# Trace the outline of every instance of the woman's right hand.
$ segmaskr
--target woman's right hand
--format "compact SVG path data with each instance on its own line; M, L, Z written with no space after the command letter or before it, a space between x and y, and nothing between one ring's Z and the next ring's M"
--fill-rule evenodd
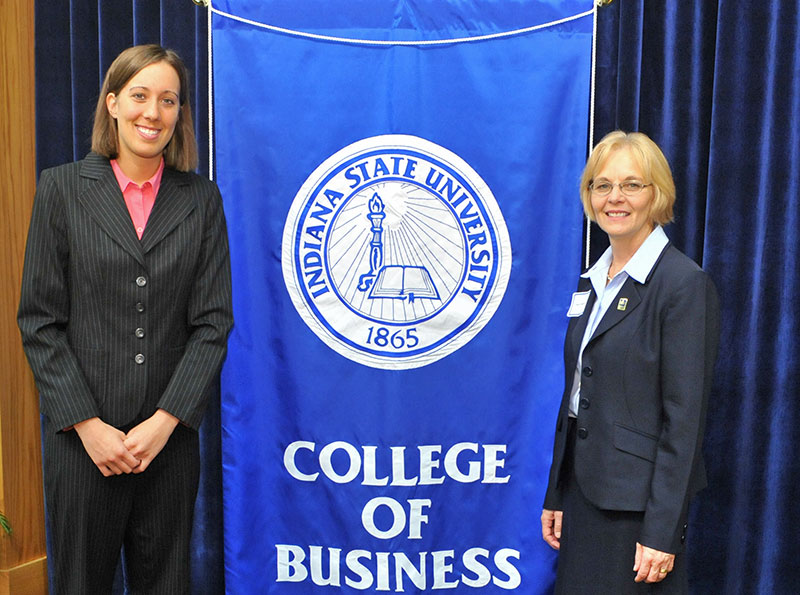
M123 442L126 436L123 432L104 422L99 417L94 417L75 424L74 429L78 434L88 455L103 475L107 477L124 473L129 473L138 466L140 461L127 449Z
M563 512L559 510L558 511L543 509L541 517L542 531L543 538L553 549L560 550L560 540L561 536Z

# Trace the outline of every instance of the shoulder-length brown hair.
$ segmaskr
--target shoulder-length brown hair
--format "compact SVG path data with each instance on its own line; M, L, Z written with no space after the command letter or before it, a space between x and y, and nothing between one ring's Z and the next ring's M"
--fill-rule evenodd
M179 56L173 51L154 44L134 46L123 51L112 63L107 71L96 107L92 137L92 151L110 158L117 158L119 150L117 122L108 112L106 98L109 93L119 94L131 78L142 69L154 63L164 62L172 66L178 75L180 86L179 104L180 108L178 120L172 138L164 149L164 157L166 166L182 171L194 170L198 163L198 151L194 132L189 95L189 81L187 69Z
M595 176L603 167L610 156L616 151L623 148L629 150L631 156L641 169L646 179L643 182L653 184L654 194L650 209L650 219L658 225L665 225L673 221L673 208L676 197L676 190L670 167L666 158L658 145L644 133L617 130L607 134L594 148L583 171L581 182L581 198L586 216L592 221L596 221L591 204L591 191L590 186Z

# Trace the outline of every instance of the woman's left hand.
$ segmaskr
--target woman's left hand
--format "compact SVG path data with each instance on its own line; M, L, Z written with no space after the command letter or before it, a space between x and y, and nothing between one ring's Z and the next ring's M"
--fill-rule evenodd
M141 462L132 472L136 474L145 471L150 464L164 447L178 423L179 419L162 409L158 409L153 415L133 428L128 432L124 441L125 447Z
M674 565L675 555L650 548L637 542L636 545L635 564L633 570L638 573L635 578L635 582L643 582L652 583L659 582L665 578L672 570Z

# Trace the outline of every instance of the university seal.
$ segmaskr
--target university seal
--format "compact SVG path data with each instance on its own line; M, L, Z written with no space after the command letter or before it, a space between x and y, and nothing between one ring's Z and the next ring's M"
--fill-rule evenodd
M327 158L307 179L294 198L285 225L282 244L282 265L285 284L297 311L308 326L328 346L349 359L368 366L387 369L411 369L435 362L463 346L488 323L503 298L511 270L511 246L504 219L490 188L466 162L451 151L419 137L404 135L383 135L357 141Z

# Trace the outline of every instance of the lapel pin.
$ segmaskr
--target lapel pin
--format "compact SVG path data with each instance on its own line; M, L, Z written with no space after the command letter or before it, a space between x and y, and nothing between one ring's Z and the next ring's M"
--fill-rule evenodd
M625 311L628 303L628 298L624 298L624 297L619 299L617 306L617 310L621 311Z

